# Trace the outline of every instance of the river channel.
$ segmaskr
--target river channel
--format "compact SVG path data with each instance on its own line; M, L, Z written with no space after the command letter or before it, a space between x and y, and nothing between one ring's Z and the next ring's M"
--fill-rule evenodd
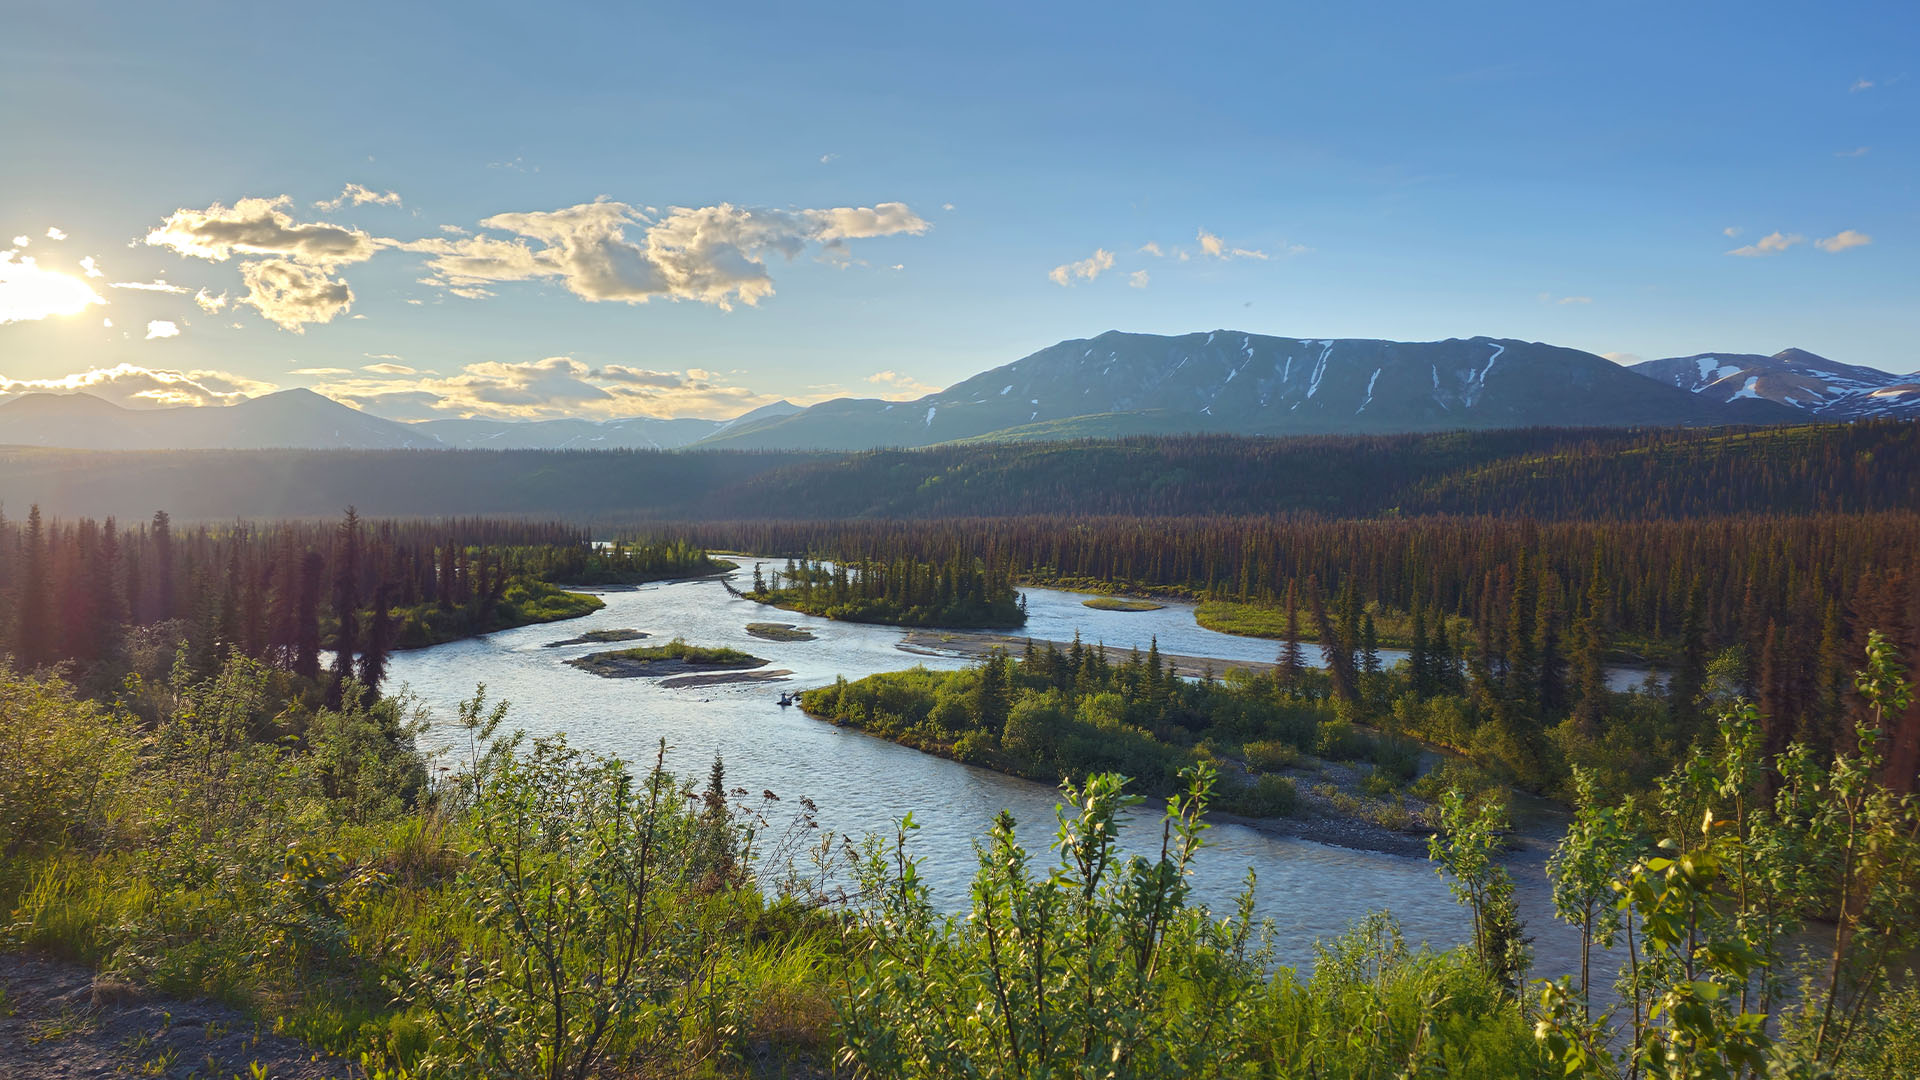
M780 691L910 667L960 669L965 658L904 653L898 629L837 622L764 607L732 595L714 578L604 592L605 608L582 619L510 630L394 656L388 685L409 687L443 721L484 682L490 699L511 702L509 726L537 735L565 732L572 744L646 764L661 737L669 743L669 768L684 775L702 775L716 753L724 757L730 784L780 795L786 807L806 795L818 805L821 828L848 835L891 834L893 823L910 811L921 826L912 842L939 904L963 908L974 866L973 844L999 809L1012 810L1023 839L1045 863L1055 823L1055 789L947 760L816 720L776 702ZM1372 911L1391 909L1410 942L1449 947L1470 936L1470 923L1427 861L1273 836L1243 826L1223 825L1210 830L1193 879L1195 897L1225 915L1250 868L1257 874L1257 912L1275 923L1281 963L1310 966L1315 942L1332 938ZM1077 628L1085 641L1144 648L1156 635L1163 652L1228 660L1271 660L1275 643L1220 634L1196 626L1189 605L1174 604L1150 613L1089 610L1078 593L1028 588L1029 633L1036 639L1068 640ZM609 679L568 666L565 660L614 645L547 646L591 629L644 630L654 645L681 636L692 644L739 647L794 673L788 681L672 689L649 679ZM1535 975L1555 975L1576 970L1577 940L1553 918L1542 866L1554 823L1536 820L1509 861L1536 954ZM792 622L817 636L812 641L778 642L749 637L744 625L757 621ZM1158 843L1153 814L1142 814L1124 834L1127 845L1143 853ZM425 742L438 746L459 732L440 727Z

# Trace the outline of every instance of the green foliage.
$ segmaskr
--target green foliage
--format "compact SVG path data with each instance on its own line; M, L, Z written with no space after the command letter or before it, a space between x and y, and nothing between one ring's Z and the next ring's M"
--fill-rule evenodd
M1165 605L1149 600L1133 598L1108 596L1096 596L1083 601L1083 606L1096 610L1131 612L1142 612L1162 609Z
M1469 908L1473 917L1475 955L1486 972L1511 994L1518 992L1530 964L1530 953L1513 894L1513 881L1509 873L1496 862L1502 835L1509 827L1501 806L1486 803L1474 810L1457 792L1450 792L1440 801L1440 830L1429 840L1429 854L1437 872L1449 879L1449 889L1458 901Z
M76 697L73 688L61 679L18 676L0 661L0 859L72 845L92 846L109 838L118 814L117 796L133 765L135 749L133 725L125 714Z
M906 841L916 825L908 817L892 845L871 844L861 868L865 904L849 941L852 961L842 1008L843 1061L860 1075L910 1078L1088 1076L1120 1078L1265 1076L1338 1079L1403 1075L1544 1076L1543 1064L1518 1011L1479 970L1450 956L1406 952L1389 922L1374 920L1324 951L1309 983L1271 967L1251 918L1252 879L1234 914L1220 921L1188 901L1184 876L1202 840L1212 773L1203 767L1187 773L1185 790L1169 800L1157 859L1122 857L1116 849L1119 810L1131 803L1118 777L1104 774L1065 788L1053 866L1040 868L1014 838L1014 821L1002 813L981 846L969 911L957 919L936 915Z
M895 555L885 559L864 559L829 566L815 560L788 561L785 571L774 575L771 584L756 578L754 590L743 595L758 602L836 620L906 626L964 628L1013 628L1026 622L1025 608L1003 565L955 556L937 564Z

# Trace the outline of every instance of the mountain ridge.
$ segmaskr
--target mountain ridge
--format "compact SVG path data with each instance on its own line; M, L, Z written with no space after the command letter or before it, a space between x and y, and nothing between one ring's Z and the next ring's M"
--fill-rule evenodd
M365 413L301 387L223 406L133 410L87 395L28 394L0 403L0 443L79 449L768 449L838 451L919 447L971 441L1033 441L1188 433L1259 435L1375 434L1536 426L1569 427L1696 426L1920 416L1920 373L1904 376L1834 361L1797 347L1775 354L1705 353L1622 366L1591 353L1546 343L1482 336L1413 343L1367 338L1288 338L1221 329L1170 336L1114 331L1057 343L912 401L840 397L804 408L781 399L727 420L660 418L504 420L453 417L402 423Z

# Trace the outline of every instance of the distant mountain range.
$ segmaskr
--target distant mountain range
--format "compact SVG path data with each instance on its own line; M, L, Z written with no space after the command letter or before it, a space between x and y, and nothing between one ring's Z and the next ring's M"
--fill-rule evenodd
M1795 347L1770 356L1742 354L1709 354L1650 361L1632 366L1629 370L1715 401L1768 400L1826 418L1851 419L1870 417L1920 417L1920 372L1900 376L1877 369L1839 363Z
M0 444L112 450L304 448L332 449L677 449L708 437L722 435L736 425L770 421L802 410L782 400L730 420L636 418L606 421L571 419L519 422L452 418L406 424L370 415L301 387L244 400L226 407L185 407L145 410L126 409L87 394L30 393L0 404Z
M1603 427L1794 423L1823 418L1920 417L1920 373L1902 375L1838 363L1795 348L1774 355L1702 354L1623 367L1591 353L1544 344L1482 337L1413 343L1365 339L1295 339L1222 331L1173 336L1112 332L1057 344L912 402L840 398L804 409L781 400L730 420L658 419L507 421L452 419L405 423L376 418L304 389L283 391L224 407L128 410L84 394L28 394L0 404L0 443L88 449L247 449L271 447L377 449L671 449L689 448L837 450L921 446L960 441L1028 441L1199 432L1265 435L1381 433L1544 426Z

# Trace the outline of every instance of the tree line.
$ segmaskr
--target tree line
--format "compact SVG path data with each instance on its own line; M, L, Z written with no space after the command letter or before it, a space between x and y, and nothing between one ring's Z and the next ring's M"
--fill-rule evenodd
M704 553L680 541L624 543L595 547L584 532L563 524L477 518L366 521L350 508L337 522L300 521L177 528L166 511L126 528L113 519L48 520L35 505L22 520L0 515L0 651L22 670L69 662L93 683L109 683L127 670L159 664L152 656L185 642L193 669L211 673L229 656L251 657L325 687L334 702L350 678L376 691L393 650L593 609L552 583L633 580L701 571L713 565Z
M1913 421L1877 420L1757 429L1524 429L1373 436L1164 436L1068 442L973 444L850 453L803 451L307 451L95 453L16 449L0 453L0 501L75 516L159 504L196 520L330 515L350 502L377 516L496 514L553 516L611 527L668 520L926 518L1047 514L1152 516L1301 514L1364 518L1441 513L1587 520L1895 511L1920 505L1920 429Z

